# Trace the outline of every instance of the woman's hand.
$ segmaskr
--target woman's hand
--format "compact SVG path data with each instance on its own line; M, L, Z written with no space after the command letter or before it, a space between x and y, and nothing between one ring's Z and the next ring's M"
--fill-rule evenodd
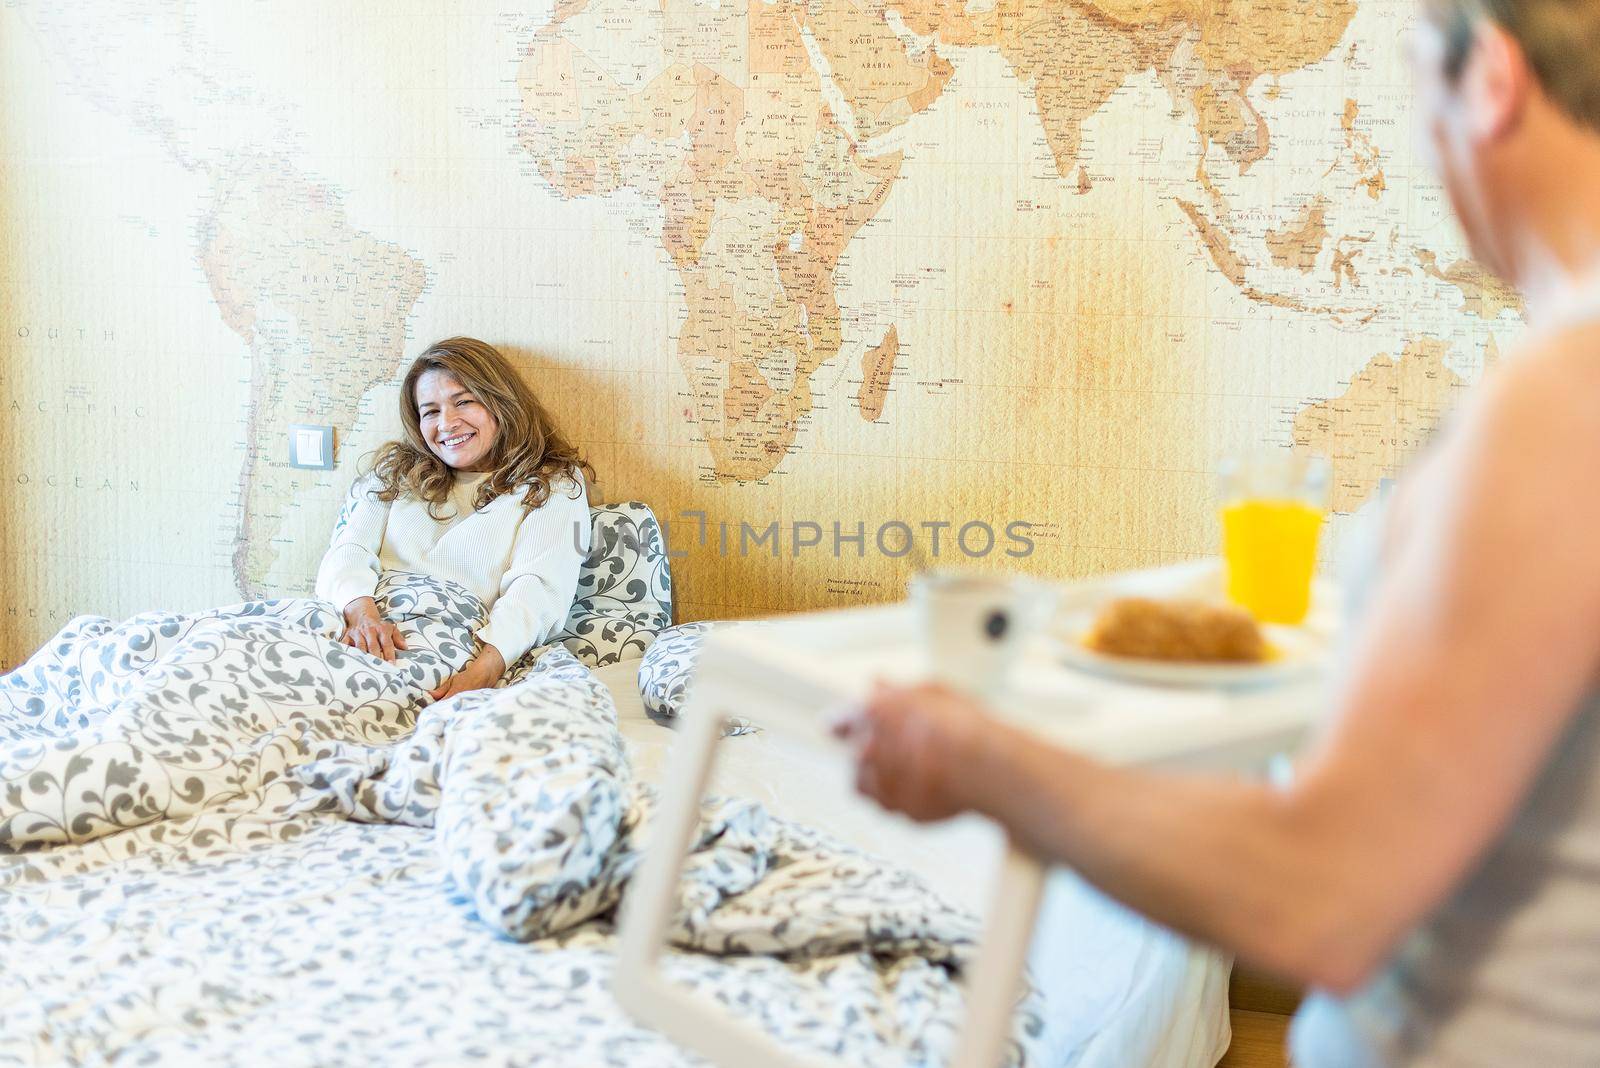
M504 674L506 665L502 655L493 644L484 644L480 652L461 670L448 678L438 687L430 692L430 697L437 702L461 693L495 686Z
M972 793L974 764L987 733L998 728L974 698L939 683L896 688L879 682L864 706L832 724L834 735L857 743L857 790L883 805L920 821L943 820L975 806L976 796Z
M343 611L346 628L340 640L344 643L388 662L395 661L396 650L406 650L408 647L398 626L380 617L374 598L363 597L350 602Z

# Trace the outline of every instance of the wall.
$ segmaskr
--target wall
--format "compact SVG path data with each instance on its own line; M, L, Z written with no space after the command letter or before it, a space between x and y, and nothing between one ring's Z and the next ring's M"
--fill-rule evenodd
M1440 194L1415 161L1396 41L1411 4L1283 2L1191 18L1182 7L1019 2L956 17L920 4L563 4L519 14L417 3L203 5L9 2L0 6L0 436L1 665L18 663L70 614L202 607L260 594L305 592L355 459L394 432L398 372L432 338L466 332L505 346L602 472L601 496L645 499L672 524L683 619L893 598L940 529L939 559L1064 576L1188 557L1214 549L1213 474L1221 457L1253 448L1305 447L1334 456L1341 512L1359 507L1520 324L1518 301L1464 258ZM286 423L334 423L343 442L336 472L305 474L284 466ZM1005 556L1012 522L1027 523L1028 555ZM744 541L777 523L782 543Z

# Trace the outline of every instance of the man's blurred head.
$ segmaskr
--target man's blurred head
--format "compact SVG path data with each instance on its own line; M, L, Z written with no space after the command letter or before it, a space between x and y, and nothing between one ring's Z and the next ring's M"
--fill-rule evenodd
M1561 181L1594 182L1600 174L1558 174L1573 145L1585 141L1600 143L1600 0L1424 0L1425 13L1410 46L1422 139L1476 256L1497 273L1516 281L1515 228L1529 217L1529 199L1559 194Z

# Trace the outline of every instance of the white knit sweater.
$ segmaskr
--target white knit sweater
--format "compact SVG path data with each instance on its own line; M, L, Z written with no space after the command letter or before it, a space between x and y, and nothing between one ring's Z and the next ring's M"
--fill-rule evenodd
M336 527L316 578L316 596L342 609L356 599L374 595L381 570L421 573L457 582L481 598L489 609L489 620L477 635L483 642L493 644L510 666L528 649L547 641L564 623L574 599L580 566L590 544L590 515L581 481L554 486L546 503L531 512L523 508L521 493L503 494L475 513L471 505L484 474L459 476L447 503L437 510L447 518L436 520L429 515L428 503L407 497L386 503L376 499L371 478L358 481L350 490L354 501L346 522Z

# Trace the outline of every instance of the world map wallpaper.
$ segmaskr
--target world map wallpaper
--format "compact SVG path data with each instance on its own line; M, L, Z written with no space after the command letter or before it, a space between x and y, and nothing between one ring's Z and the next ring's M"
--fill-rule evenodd
M308 590L335 514L362 456L397 433L396 396L404 365L435 338L468 333L503 348L598 471L593 501L644 500L669 529L680 619L758 614L898 598L910 569L936 561L1065 577L1214 553L1216 469L1227 455L1289 447L1329 456L1334 476L1329 558L1346 524L1522 328L1521 300L1471 260L1415 145L1400 40L1418 11L1413 0L972 0L561 0L553 4L84 2L0 2L0 480L0 668L18 663L72 614L198 608ZM332 472L288 467L288 424L333 425L339 460Z

